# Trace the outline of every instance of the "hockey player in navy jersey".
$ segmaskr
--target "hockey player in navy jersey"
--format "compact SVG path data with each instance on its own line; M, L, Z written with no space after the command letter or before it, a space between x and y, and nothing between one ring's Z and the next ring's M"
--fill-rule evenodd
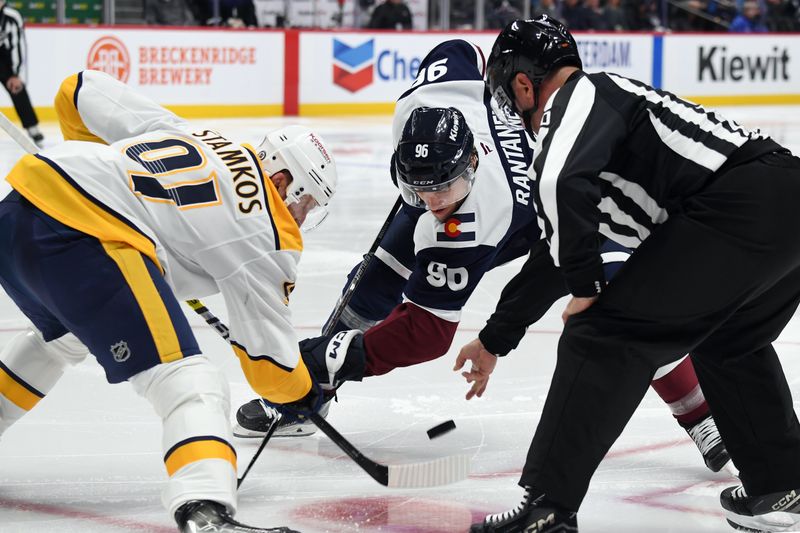
M640 403L657 368L690 352L701 384L743 485L724 489L719 498L728 521L735 529L756 533L800 530L800 428L787 381L772 343L796 311L800 298L800 215L796 200L800 194L800 160L762 132L748 129L709 110L639 81L604 72L584 73L575 41L563 24L546 16L510 23L497 38L488 62L488 81L494 97L536 134L536 158L529 172L535 183L534 195L552 263L560 268L564 284L572 296L562 316L565 323L552 382L519 482L526 492L520 505L507 512L490 515L470 529L472 533L578 532L577 513L595 470ZM633 249L631 256L610 283L606 283L600 243L606 239L618 240Z
M484 59L480 49L464 40L451 40L436 46L422 62L416 82L399 98L393 123L394 153L391 169L405 201L376 252L377 261L372 261L334 330L350 348L346 362L335 378L339 382L384 374L396 368L422 363L445 355L451 344L463 307L484 274L496 266L528 253L534 244L542 242L526 171L533 155L527 134L519 128L510 128L497 118L483 80ZM652 384L697 444L709 469L718 471L728 458L702 395L689 359L659 370ZM234 434L238 436L263 436L271 415L257 399L239 408ZM542 314L567 291L557 272L554 277L546 265L543 272L530 274L542 282L534 301ZM301 342L304 359L320 381L330 386L324 354L331 338L327 336ZM299 436L314 432L314 424L289 421L276 434ZM627 249L614 243L606 244L608 268L618 265L628 256Z

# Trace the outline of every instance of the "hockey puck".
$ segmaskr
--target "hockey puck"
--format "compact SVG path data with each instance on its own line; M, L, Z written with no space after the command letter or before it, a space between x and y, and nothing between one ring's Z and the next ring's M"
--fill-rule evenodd
M430 440L438 437L456 428L456 424L453 420L449 420L431 428L427 430L427 434Z

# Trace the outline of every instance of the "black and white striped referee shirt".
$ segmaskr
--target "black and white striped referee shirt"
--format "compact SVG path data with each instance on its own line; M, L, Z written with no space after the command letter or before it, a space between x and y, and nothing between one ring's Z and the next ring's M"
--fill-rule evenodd
M597 232L629 248L635 248L648 237L655 226L664 223L683 201L704 187L725 162L749 160L782 147L758 131L751 131L710 111L634 80L608 73L588 74L578 70L548 101L537 137L533 164L529 171L536 188L535 197L540 225L548 241L555 264L561 268L570 292L575 296L591 296L600 292L605 285Z
M11 7L7 3L3 3L0 9L0 61L7 63L7 67L2 70L9 72L15 76L19 76L24 64L27 51L25 43L23 18L19 12Z

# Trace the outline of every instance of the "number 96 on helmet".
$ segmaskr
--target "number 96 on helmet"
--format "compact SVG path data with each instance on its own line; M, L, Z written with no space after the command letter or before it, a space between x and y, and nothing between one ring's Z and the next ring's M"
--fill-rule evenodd
M393 159L394 171L401 194L405 202L414 207L427 209L435 213L451 206L455 206L468 195L474 182L477 159L473 136L461 112L454 108L437 108L419 107L412 112L405 124Z

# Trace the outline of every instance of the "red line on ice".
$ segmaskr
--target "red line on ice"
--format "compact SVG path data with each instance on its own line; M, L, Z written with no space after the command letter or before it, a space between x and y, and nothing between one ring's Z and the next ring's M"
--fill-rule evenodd
M108 526L112 526L124 529L138 531L145 531L153 533L174 533L176 527L170 527L157 524L143 522L108 516L61 506L23 501L0 497L0 508L20 511L31 512L60 517L87 521Z

